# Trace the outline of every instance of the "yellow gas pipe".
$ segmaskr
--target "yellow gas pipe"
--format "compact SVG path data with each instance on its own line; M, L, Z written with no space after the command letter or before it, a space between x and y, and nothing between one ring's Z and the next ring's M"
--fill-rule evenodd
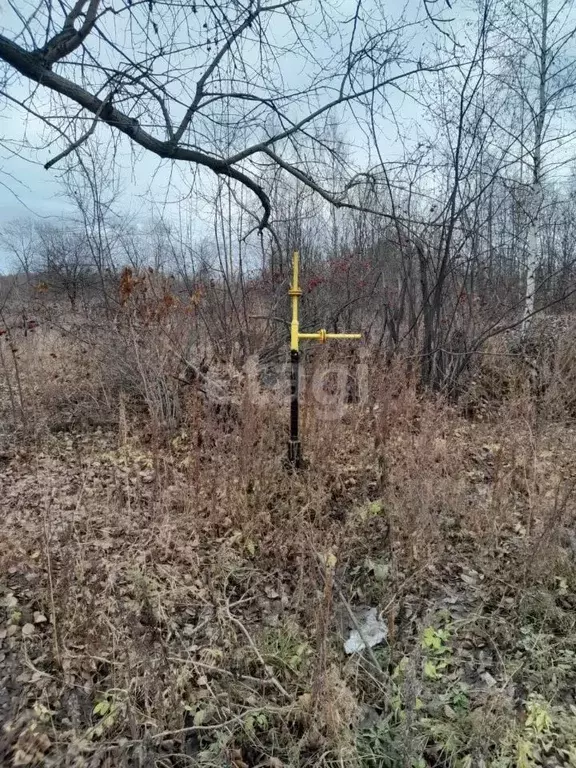
M300 468L302 459L301 452L301 445L299 437L299 344L300 340L314 340L324 343L328 340L335 339L357 340L363 338L361 333L327 333L324 328L314 333L299 333L299 299L302 295L302 291L299 285L299 254L296 250L293 255L292 268L292 283L287 294L291 297L292 309L292 317L290 326L291 372L291 404L290 437L288 449L289 462L296 468Z

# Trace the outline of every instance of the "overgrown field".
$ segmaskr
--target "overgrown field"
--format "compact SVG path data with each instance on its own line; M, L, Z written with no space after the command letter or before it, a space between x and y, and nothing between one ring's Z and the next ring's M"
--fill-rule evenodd
M127 391L84 336L73 342L57 331L42 329L26 338L2 341L0 471L0 752L2 765L89 766L206 766L238 768L307 766L509 768L576 766L576 631L575 431L568 414L542 406L526 388L509 386L498 402L473 411L418 392L404 370L370 358L368 395L331 419L310 401L303 408L307 467L296 475L285 467L286 401L248 398L241 375L234 380L236 398L228 408L202 395L192 380L181 387L171 423L161 422L150 404L170 395L168 384ZM372 606L387 625L387 641L364 653L345 655L344 641ZM136 347L141 373L158 364L158 356ZM491 358L492 376L503 368Z

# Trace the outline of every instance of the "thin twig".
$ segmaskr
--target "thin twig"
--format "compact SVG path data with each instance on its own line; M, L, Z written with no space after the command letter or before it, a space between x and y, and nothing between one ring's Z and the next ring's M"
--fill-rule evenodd
M271 683L275 686L280 693L288 699L293 699L285 689L274 675L270 672L269 667L265 662L260 652L254 642L249 633L240 620L233 616L230 612L227 605L225 608L227 617L240 629L247 639L252 649L258 660L267 674Z
M48 519L47 515L50 505L48 505L48 510L44 504L43 509L43 530L46 555L48 577L50 601L50 616L54 635L53 639L54 651L56 660L59 666L61 666L61 657L59 643L58 630L56 618L52 565L50 549L50 536L48 526Z
M55 157L50 160L44 165L44 169L48 170L65 157L77 149L94 133L96 126L99 121L100 116L103 110L111 101L111 93L102 103L94 117L90 127L80 138L73 142L65 149Z
M247 710L240 715L236 715L221 723L210 725L197 725L186 727L181 729L165 731L151 736L153 740L163 740L177 735L181 735L196 731L212 731L220 729L239 723L244 724L246 718L252 714L258 714L262 712L262 708L255 708ZM265 706L267 711L279 714L286 714L292 710L292 706L278 707Z

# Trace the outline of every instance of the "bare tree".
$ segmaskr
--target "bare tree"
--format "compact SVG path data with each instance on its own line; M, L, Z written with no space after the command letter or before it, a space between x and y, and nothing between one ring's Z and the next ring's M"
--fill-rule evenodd
M116 208L121 190L118 178L114 173L115 154L108 151L108 146L92 141L77 151L75 157L68 160L68 166L62 176L61 181L65 191L65 195L73 207L72 216L76 222L76 229L83 234L92 267L98 275L101 297L106 311L109 315L114 306L116 285L110 286L110 277L116 274L115 254L122 218Z
M83 233L68 229L66 224L60 227L43 224L37 227L38 238L37 269L52 290L65 295L70 303L71 311L76 311L78 302L93 273L90 254L86 239Z
M541 238L544 212L546 208L547 188L552 181L553 172L572 160L573 155L566 153L566 143L574 137L576 129L570 116L576 105L576 58L572 52L576 36L576 18L573 0L541 0L531 3L526 0L508 0L501 4L495 24L503 66L496 75L497 81L506 88L511 122L508 126L501 116L497 118L504 133L515 138L511 150L517 162L513 165L525 187L517 200L524 212L525 246L525 292L522 326L525 331L534 314L537 288L537 272L542 260ZM528 168L529 180L524 179L524 168Z
M327 119L342 118L350 109L359 109L360 98L384 99L388 88L408 87L412 76L453 66L451 58L445 63L421 50L411 57L402 33L427 20L426 15L392 18L387 4L378 0L361 0L348 15L337 1L319 0L304 3L294 0L204 3L192 3L187 0L134 0L130 2L106 2L102 0L7 0L10 11L0 31L0 57L7 65L5 97L50 125L66 146L45 165L51 167L93 135L98 123L104 123L157 157L191 163L246 186L256 195L262 207L260 230L270 222L270 198L260 179L260 162L274 164L337 206L353 206L347 195L358 176L352 167L341 190L328 189L312 153L315 147L329 146L323 132ZM51 108L46 101L46 90L53 96ZM23 93L24 84L31 83L29 93ZM8 77L10 69L21 77Z
M24 273L28 281L33 274L38 247L38 240L36 231L30 220L26 219L18 219L9 222L3 226L0 232L0 243L5 251L11 256L13 268Z

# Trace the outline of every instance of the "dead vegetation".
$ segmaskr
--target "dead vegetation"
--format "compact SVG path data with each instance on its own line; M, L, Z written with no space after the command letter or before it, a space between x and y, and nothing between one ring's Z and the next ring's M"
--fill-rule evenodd
M360 402L351 402L332 420L309 397L304 414L308 468L296 475L284 468L286 405L280 396L254 398L245 378L222 367L214 377L234 395L234 409L208 399L198 379L176 385L177 420L156 409L160 378L175 381L177 357L153 355L156 336L134 337L139 364L131 379L114 373L109 363L126 355L127 346L102 350L82 336L44 327L29 337L4 341L2 406L6 425L0 475L1 549L0 697L3 765L75 766L405 766L512 767L576 765L576 701L574 470L575 435L560 384L539 401L529 390L510 386L471 420L456 406L418 392L401 364L388 366L365 355L369 385ZM365 608L375 606L388 627L388 642L362 654L344 655L343 642ZM496 369L487 355L482 374Z

